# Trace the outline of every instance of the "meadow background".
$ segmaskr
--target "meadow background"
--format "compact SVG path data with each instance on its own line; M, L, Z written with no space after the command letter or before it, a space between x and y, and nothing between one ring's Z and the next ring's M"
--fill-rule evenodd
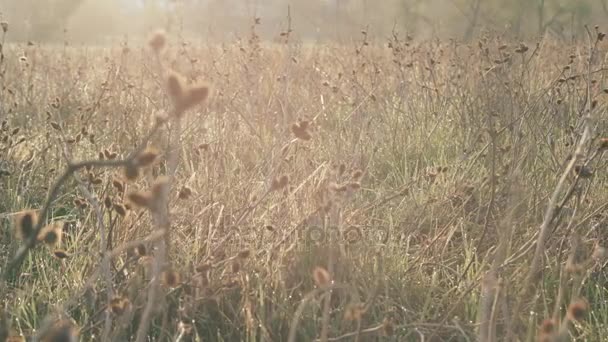
M608 1L370 1L57 1L5 0L0 4L0 295L0 341L44 340L65 342L77 334L81 340L136 341L602 341L608 333L606 252L608 220L608 123L607 40L604 35ZM196 95L186 106L181 98L189 92Z

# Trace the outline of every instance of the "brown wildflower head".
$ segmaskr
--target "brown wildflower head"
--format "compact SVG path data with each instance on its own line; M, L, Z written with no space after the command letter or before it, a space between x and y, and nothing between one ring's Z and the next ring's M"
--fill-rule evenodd
M572 321L580 321L584 318L586 314L588 309L588 305L586 301L582 299L579 299L572 302L571 303L568 308L567 315L568 319Z
M139 170L138 166L133 163L129 163L125 166L124 171L125 179L133 181L139 176Z
M167 38L166 37L166 33L162 30L158 30L152 34L148 43L151 49L156 53L160 53L163 49L165 47Z
M115 212L124 217L127 213L127 209L126 209L125 205L124 205L120 203L113 203L113 208Z
M53 255L57 258L60 259L65 259L69 257L69 255L65 250L61 249L57 249L53 251Z
M34 228L37 223L38 218L37 217L37 212L30 210L23 212L18 214L16 218L16 228L17 236L22 239L25 240L29 239L34 233Z
M135 204L137 206L147 208L151 207L151 206L153 202L153 197L151 193L149 192L145 192L133 191L128 194L127 197L131 203Z
M365 311L364 305L360 304L350 304L346 309L344 313L344 319L347 321L360 321Z
M271 184L270 191L276 191L285 188L289 183L289 178L287 175L283 175L279 177L274 179Z
M210 92L209 87L203 84L199 84L188 87L184 93L184 96L180 102L180 106L181 110L177 111L176 112L177 117L180 117L184 112L193 107L201 103L206 100Z
M601 138L599 142L599 149L602 151L608 150L608 138Z
M41 229L40 233L38 235L38 240L45 243L49 246L53 246L57 245L61 243L62 234L62 230L64 223L59 221L58 222L54 222L48 225Z
M545 319L541 324L540 328L539 329L539 333L542 335L549 335L553 334L556 330L555 320L551 319Z
M383 320L382 333L383 335L389 337L394 335L395 331L394 323L392 319L388 317L387 317Z
M119 296L114 296L110 301L108 308L112 313L118 316L122 315L124 313L130 309L131 304L128 298Z
M156 179L151 188L152 197L156 198L154 199L159 198L165 194L168 190L169 184L169 178L165 176L161 176Z
M237 255L238 258L242 259L246 259L250 257L251 253L252 252L248 249L247 249L240 251Z
M161 280L163 285L169 288L173 288L178 287L181 282L181 278L180 274L176 271L171 269L164 271L161 276Z
M145 167L149 166L154 163L159 155L160 154L158 150L152 147L148 147L138 155L135 159L135 164L139 167Z
M306 141L310 140L312 137L308 130L309 126L309 122L307 121L303 121L296 123L292 124L291 129L292 132L298 139Z
M329 273L325 268L318 266L313 269L313 279L315 283L318 287L323 287L329 285L331 281L331 277Z
M184 185L180 190L178 194L178 198L182 200L185 200L189 198L192 194L192 189L189 187Z
M71 322L67 320L59 320L52 325L48 330L42 333L39 340L42 342L68 342L77 341L79 333L77 327Z
M147 250L145 245L144 244L140 244L135 247L135 253L138 257L142 257L147 255Z

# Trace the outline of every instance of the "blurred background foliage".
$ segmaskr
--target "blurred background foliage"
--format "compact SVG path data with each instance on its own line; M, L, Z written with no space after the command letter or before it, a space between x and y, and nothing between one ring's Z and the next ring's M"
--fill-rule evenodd
M571 38L581 33L582 25L600 23L608 18L608 0L359 0L1 0L0 5L2 20L11 22L11 40L60 41L69 37L70 41L96 43L149 32L153 28L163 27L210 39L222 40L243 33L257 16L262 21L258 32L263 38L272 39L285 29L290 21L295 34L306 40L346 39L358 33L362 28L369 27L370 33L385 37L394 29L425 37L436 36L448 38L471 39L484 28L519 38L533 37L547 32L561 38ZM288 20L288 6L291 14Z

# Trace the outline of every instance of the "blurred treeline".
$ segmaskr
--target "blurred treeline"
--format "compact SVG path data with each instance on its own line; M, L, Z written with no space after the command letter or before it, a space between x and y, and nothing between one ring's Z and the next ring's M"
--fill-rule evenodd
M490 30L520 38L530 37L549 32L556 36L568 39L581 33L584 24L600 24L608 21L608 0L0 0L1 20L11 22L10 40L57 41L68 39L72 41L97 43L129 36L138 36L159 27L211 40L245 35L255 17L262 19L256 29L263 38L272 39L287 28L290 22L295 35L306 40L348 39L368 26L369 33L384 37L394 29L423 37L436 36L449 38L470 39L483 30Z

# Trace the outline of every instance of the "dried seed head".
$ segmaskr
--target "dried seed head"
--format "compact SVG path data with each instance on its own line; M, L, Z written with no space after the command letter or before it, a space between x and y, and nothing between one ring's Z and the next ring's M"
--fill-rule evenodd
M234 260L231 265L231 269L233 273L238 273L241 269L241 264L238 260Z
M329 273L325 268L318 266L313 269L313 279L315 283L318 287L323 287L329 285L331 281L331 277Z
M599 144L599 149L602 151L608 150L608 138L601 138Z
M363 171L361 170L355 170L352 175L352 179L355 181L357 181L361 179L363 175Z
M569 305L567 315L568 319L572 321L581 321L584 317L588 309L588 305L586 301L582 299L577 299L579 300L574 301Z
M594 250L592 254L592 259L599 263L601 263L605 262L608 258L608 250L604 247L598 244L596 244L594 248Z
M107 209L113 208L112 207L112 201L110 197L108 196L106 196L104 200L104 204Z
M9 26L8 22L0 22L0 26L2 29L3 33L9 32L8 31Z
M556 331L556 327L555 322L553 319L545 319L541 324L539 331L541 335L542 334L548 335L552 334Z
M199 104L207 99L210 92L208 85L196 85L190 87L186 89L182 98L179 102L178 106L176 106L176 117L181 117L186 111L195 106Z
M251 255L251 251L247 249L245 250L243 250L238 253L237 257L241 259L247 259Z
M350 304L346 309L344 313L344 320L349 321L360 321L365 311L364 306L361 304Z
M130 192L127 196L130 202L140 207L149 208L150 208L153 203L153 197L151 193L149 192Z
M394 325L393 320L387 317L383 321L382 334L385 336L389 337L394 335Z
M174 270L168 270L164 272L163 272L161 277L163 285L170 288L174 288L178 286L181 282L181 277L179 273Z
M309 122L307 121L303 121L301 122L292 124L291 129L292 132L298 139L306 141L310 140L313 136L308 132Z
M144 244L140 244L135 247L135 252L138 257L142 257L147 255L147 250L145 245Z
M167 92L173 103L176 108L180 105L181 102L184 97L185 90L185 86L181 76L174 72L170 72L167 78Z
M59 320L51 327L45 332L41 335L40 340L42 342L73 342L78 341L78 337L79 333L78 330L74 324L67 320Z
M574 173L578 175L581 178L585 178L583 179L589 178L593 176L593 172L591 170L588 166L580 165L576 165L574 168Z
M37 223L38 218L37 217L37 213L34 211L26 211L19 214L16 219L16 228L17 236L22 239L25 240L29 239L34 233L34 228Z
M131 163L130 163L125 166L124 171L125 178L132 181L136 179L139 175L139 168L135 165Z
M178 198L182 200L185 200L189 198L192 194L192 189L187 186L183 186L180 190L178 194Z
M160 198L164 193L168 191L169 182L169 178L165 176L161 176L156 179L151 188L151 192L154 198Z
M166 34L163 30L159 30L155 32L154 32L151 37L149 41L149 45L151 48L155 53L159 53L162 51L166 44Z
M114 203L113 206L114 211L120 215L121 216L126 216L127 212L127 211L126 207L122 204L118 203Z
M145 167L149 166L155 162L160 153L157 149L150 147L149 147L141 153L135 158L135 164L140 167Z
M117 296L113 298L110 301L108 308L112 313L119 316L128 311L131 305L131 304L128 298L124 297Z
M38 240L45 243L49 246L54 246L60 244L61 242L63 227L65 223L62 221L58 221L50 224L42 228L38 236Z
M205 263L201 264L196 267L196 271L200 273L204 273L208 271L212 268L212 265L208 263Z
M69 257L69 255L65 250L61 249L58 249L54 250L53 254L56 258L61 259L65 259Z
M124 183L120 180L116 178L115 177L112 181L112 183L113 187L117 189L118 192L123 193L125 189L124 188Z
M270 189L270 191L276 191L282 189L288 185L289 181L289 179L287 175L283 175L278 178L276 178L272 181Z

